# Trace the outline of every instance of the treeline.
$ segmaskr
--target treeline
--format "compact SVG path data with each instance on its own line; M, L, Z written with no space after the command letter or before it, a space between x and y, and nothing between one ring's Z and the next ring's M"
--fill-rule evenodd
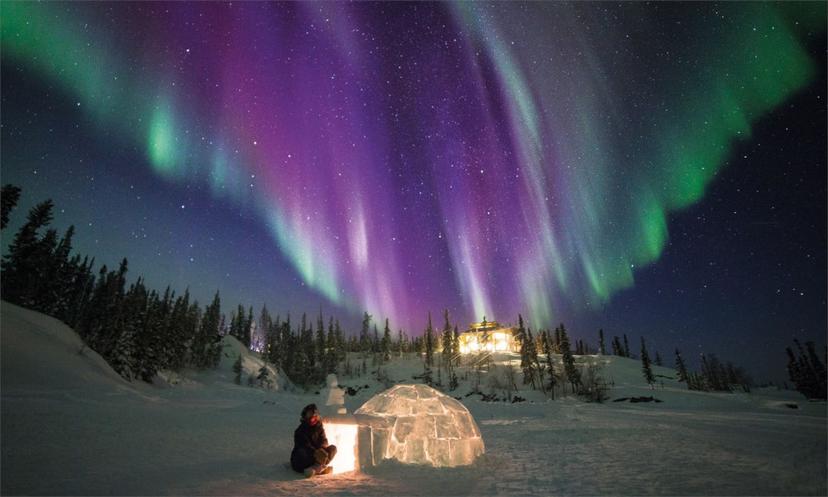
M149 381L162 369L179 370L185 367L204 368L215 367L219 360L221 319L219 295L204 309L190 299L189 292L177 296L169 287L161 294L146 287L142 278L127 286L128 261L124 258L116 270L110 270L104 265L95 273L93 260L87 256L71 255L74 227L70 226L60 239L56 230L47 228L52 220L53 202L48 200L38 204L30 210L25 223L16 234L0 266L0 290L5 301L55 317L73 328L90 348L99 354L125 379ZM9 214L16 205L20 195L20 188L6 184L2 189L2 228L6 227Z
M541 391L552 398L570 392L591 401L601 402L607 398L608 385L600 374L600 367L594 364L577 364L574 355L586 355L594 352L587 344L580 340L576 340L574 350L565 326L562 322L553 330L542 329L535 333L525 325L522 315L518 315L518 326L512 329L512 335L519 347L520 361L520 372L522 376L522 384L532 389ZM473 368L474 374L479 376L481 371L490 367L491 354L485 351L488 334L483 333L482 351L465 359ZM497 384L507 391L507 397L518 390L514 368L507 364L505 368L505 384ZM479 389L479 381L475 381L472 388Z
M824 358L826 362L821 361L816 352L815 343L808 341L804 350L798 339L793 339L797 349L797 354L789 347L785 347L788 358L787 368L790 380L793 382L795 389L810 399L820 399L825 400L828 395L826 383L826 369L825 364L828 360L828 348L826 348Z
M360 334L346 338L337 319L329 317L326 328L321 312L314 327L304 313L294 328L289 315L283 321L278 314L274 319L265 305L255 320L253 307L238 306L228 321L222 311L218 291L209 306L202 308L197 301L192 301L188 291L178 296L169 287L162 293L147 288L143 278L127 285L128 261L124 258L116 270L109 270L105 265L95 272L95 261L87 256L72 255L73 225L60 238L56 230L48 228L53 218L54 203L48 199L32 208L24 224L16 234L0 266L3 300L58 318L75 330L87 346L98 353L125 379L151 382L160 370L180 371L185 368L203 369L217 367L221 356L221 337L227 334L235 337L249 349L259 352L267 363L274 365L294 384L307 387L319 384L330 371L351 376L367 374L369 359L372 368L385 363L395 354L418 353L432 358L437 346L433 335L411 338L400 329L393 338L387 318L381 337L370 315L365 313ZM20 198L20 188L6 184L2 189L2 229L6 227L10 214ZM360 352L361 364L352 364L346 352ZM263 383L269 380L264 367L256 379ZM236 361L237 376L241 376L241 362Z
M599 329L597 350L581 340L576 340L574 351L563 322L553 331L543 330L533 336L532 331L524 327L523 318L519 316L518 325L513 334L520 344L521 364L523 383L553 396L558 388L565 394L567 390L592 400L601 400L608 389L606 382L601 376L600 368L592 364L576 364L573 355L606 354L604 329ZM678 372L678 381L685 383L690 390L732 392L738 390L749 392L753 381L743 368L736 366L731 362L722 362L714 355L701 354L700 359L701 370L697 372L689 370L680 353L676 348L676 368ZM627 334L613 336L611 342L611 354L620 357L640 359L642 376L651 387L655 387L657 375L653 371L653 365L663 366L662 358L657 350L653 358L647 348L646 341L642 336L638 357L631 352ZM561 356L559 364L553 358L553 354ZM539 350L546 357L542 361L538 355ZM801 368L810 371L818 368Z
M689 390L728 392L740 390L748 393L753 384L752 378L746 373L744 369L729 362L722 363L714 354L709 355L701 354L700 359L701 370L697 372L689 370L679 350L675 348L675 368L680 382L685 382Z
M72 255L72 240L75 230L71 225L61 237L49 225L53 218L54 203L48 199L32 208L24 224L16 234L0 266L1 291L4 300L57 318L75 330L87 346L99 354L125 379L151 382L160 370L179 371L184 368L204 369L217 367L220 359L222 335L231 334L248 348L260 352L265 361L275 366L296 385L309 386L321 383L328 372L343 372L350 375L366 373L368 357L373 367L390 359L392 353L421 352L435 344L424 337L410 338L399 329L396 339L392 339L388 319L381 338L375 324L371 333L371 316L366 313L360 336L346 339L337 319L329 318L326 329L320 312L315 329L304 314L294 329L289 318L272 317L266 306L262 307L258 320L254 319L253 308L239 305L228 321L221 311L220 297L218 292L209 306L203 308L186 292L178 296L169 287L162 293L147 288L142 278L127 285L128 261L124 258L117 269L109 270L105 265L95 272L95 261L87 256ZM2 189L2 228L6 227L10 214L20 198L20 188L6 184ZM352 365L345 352L362 352L362 365Z
M427 331L425 336L411 338L402 330L392 333L389 319L385 319L383 332L381 334L371 315L364 312L360 334L345 336L338 319L330 316L326 322L320 311L315 326L309 322L307 315L303 314L299 322L293 328L290 316L283 320L277 315L274 319L264 306L259 319L253 326L260 337L260 346L253 344L252 349L260 351L265 359L276 366L297 385L308 386L316 385L324 381L327 374L336 373L351 377L357 377L368 374L370 369L375 372L393 357L409 353L422 354L428 370L433 364L433 353L437 346L434 334ZM244 338L240 338L247 346L252 345Z
M70 326L124 378L151 381L160 370L216 368L221 356L221 337L229 333L277 368L294 384L306 387L320 384L329 372L351 377L369 374L369 368L381 380L383 376L382 366L393 357L413 353L423 358L423 373L416 378L428 384L453 390L458 387L461 364L466 366L463 376L476 375L475 388L479 388L479 376L491 366L491 354L485 351L461 357L458 327L450 323L448 311L444 311L444 324L441 330L434 329L430 312L424 335L411 337L401 330L393 333L387 318L382 333L370 314L364 313L360 332L346 337L336 317L323 318L321 311L313 324L304 313L298 323L292 324L290 317L272 316L265 304L255 319L253 307L238 306L227 321L221 311L220 294L204 309L185 292L180 296L168 287L162 292L147 288L142 278L128 285L126 258L113 271L104 266L95 271L95 260L72 253L73 225L62 236L49 227L54 206L49 199L32 208L0 264L0 291L4 300L55 317ZM572 343L563 322L553 330L541 330L533 334L520 316L512 334L520 346L522 383L553 397L571 392L591 400L603 400L609 387L595 364L577 364L574 355L606 354L604 330L599 330L597 349L580 339ZM737 390L749 391L753 382L743 369L713 356L700 355L700 372L690 371L677 348L675 366L680 381L692 390L731 392ZM811 341L804 348L795 340L798 355L788 346L788 373L797 390L810 398L826 398L826 370ZM2 189L2 229L6 228L10 214L20 198L20 188L6 184ZM663 366L658 351L652 360L642 336L639 356L645 381L652 385L656 382L651 365ZM626 334L610 339L611 354L634 359Z

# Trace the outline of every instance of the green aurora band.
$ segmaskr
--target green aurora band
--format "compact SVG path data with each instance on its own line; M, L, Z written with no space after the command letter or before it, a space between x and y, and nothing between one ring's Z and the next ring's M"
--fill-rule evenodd
M802 43L803 33L824 30L825 4L730 4L722 6L722 18L741 29L721 29L717 37L701 37L675 49L674 60L696 58L694 65L660 61L655 69L674 68L651 76L645 88L614 65L607 44L623 39L618 25L601 32L580 29L579 20L593 5L572 4L532 5L457 3L433 8L447 8L467 46L478 48L492 70L488 76L476 68L478 86L494 79L499 101L488 108L493 123L506 127L522 175L521 196L514 201L527 243L515 248L508 289L514 290L516 308L528 307L535 326L555 319L557 305L596 306L606 302L617 292L634 284L634 269L658 260L668 240L668 215L698 202L727 160L735 142L750 138L752 125L813 80L817 68ZM215 196L259 209L277 244L304 282L335 303L354 309L387 306L398 298L385 288L367 290L344 268L338 251L326 249L320 234L302 230L304 212L271 191L250 191L248 178L262 170L248 151L250 137L223 122L221 102L200 106L175 83L187 78L169 69L176 61L158 61L139 51L140 63L125 64L121 47L129 47L116 31L105 31L66 3L2 2L2 62L36 72L71 98L101 126L146 149L147 162L158 177L175 182L201 181L209 185ZM448 247L457 284L476 317L504 312L484 268L493 254L462 235L472 232L471 221L482 217L469 200L446 200L440 219L448 220ZM372 247L372 262L398 260L399 256L377 256L375 240L360 218L359 241L348 237L348 225L331 228L354 246ZM644 5L622 5L620 10L632 18L648 11ZM651 98L626 98L628 86L647 93ZM523 49L508 40L536 40L537 48ZM583 53L583 63L574 67L564 54ZM393 315L393 309L370 308L377 315ZM360 6L326 6L331 9L358 10ZM536 10L557 15L553 24Z

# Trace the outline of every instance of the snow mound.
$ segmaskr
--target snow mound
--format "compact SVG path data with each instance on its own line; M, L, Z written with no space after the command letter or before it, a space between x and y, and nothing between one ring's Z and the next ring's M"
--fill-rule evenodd
M235 375L233 367L240 355L242 359L242 384L246 385L251 376L256 385L269 390L279 391L284 389L288 382L273 365L267 363L256 353L249 349L235 337L226 334L221 340L221 358L216 373L223 381L232 382ZM268 370L267 380L262 383L257 379L262 366Z
M2 363L2 388L4 395L14 392L29 393L49 391L54 392L66 392L96 388L106 391L131 389L130 385L117 374L98 353L87 347L77 333L59 320L3 301L0 307L0 359Z
M403 463L430 465L437 467L452 467L472 464L477 457L485 452L484 443L479 429L472 415L459 401L425 385L397 385L374 396L355 412L360 423L369 426L372 433L373 460L395 459Z

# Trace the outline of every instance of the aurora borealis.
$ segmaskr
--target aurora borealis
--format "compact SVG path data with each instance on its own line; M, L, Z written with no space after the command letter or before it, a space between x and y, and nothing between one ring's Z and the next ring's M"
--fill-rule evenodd
M199 288L204 302L215 290L258 306L277 291L275 309L315 312L320 303L356 316L364 310L407 329L420 331L428 311L436 315L445 307L462 323L488 316L509 322L521 311L535 328L566 319L604 326L597 317L622 291L639 289L639 272L660 261L672 236L670 219L700 203L737 148L752 141L756 125L824 77L811 43L824 37L825 4L713 3L664 4L540 3L385 4L381 3L2 3L2 51L4 78L3 183L18 181L26 189L32 143L53 141L46 137L14 138L30 111L4 99L32 82L64 106L58 114L82 120L82 133L109 165L103 175L128 176L145 201L186 192L187 201L164 200L192 218L168 220L175 209L124 212L126 223L142 219L153 235L98 248L137 262L131 270L163 285L173 278L142 254L178 252L161 246L197 246L193 269L173 281ZM83 186L92 165L62 165L52 154L49 167L62 186L76 212L126 209L111 192L97 195ZM259 269L278 264L277 281L256 286L247 275L260 269L234 270L253 260ZM263 240L230 223L234 215L270 235ZM824 232L811 249L824 268ZM112 238L66 216L99 239ZM188 227L165 232L152 232L165 225ZM57 196L41 183L33 191ZM210 205L197 213L189 205Z

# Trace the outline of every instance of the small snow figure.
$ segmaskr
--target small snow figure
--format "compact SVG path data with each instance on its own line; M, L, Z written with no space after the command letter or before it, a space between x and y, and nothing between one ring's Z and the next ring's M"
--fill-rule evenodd
M294 470L302 473L309 478L316 475L331 473L332 469L328 465L336 454L336 447L328 443L318 409L315 404L309 404L302 409L300 426L294 432L294 447L291 454L291 465Z
M328 374L326 380L327 386L321 391L321 397L324 401L325 410L324 414L327 416L338 415L343 415L347 413L344 403L345 392L338 386L337 376L334 374Z

